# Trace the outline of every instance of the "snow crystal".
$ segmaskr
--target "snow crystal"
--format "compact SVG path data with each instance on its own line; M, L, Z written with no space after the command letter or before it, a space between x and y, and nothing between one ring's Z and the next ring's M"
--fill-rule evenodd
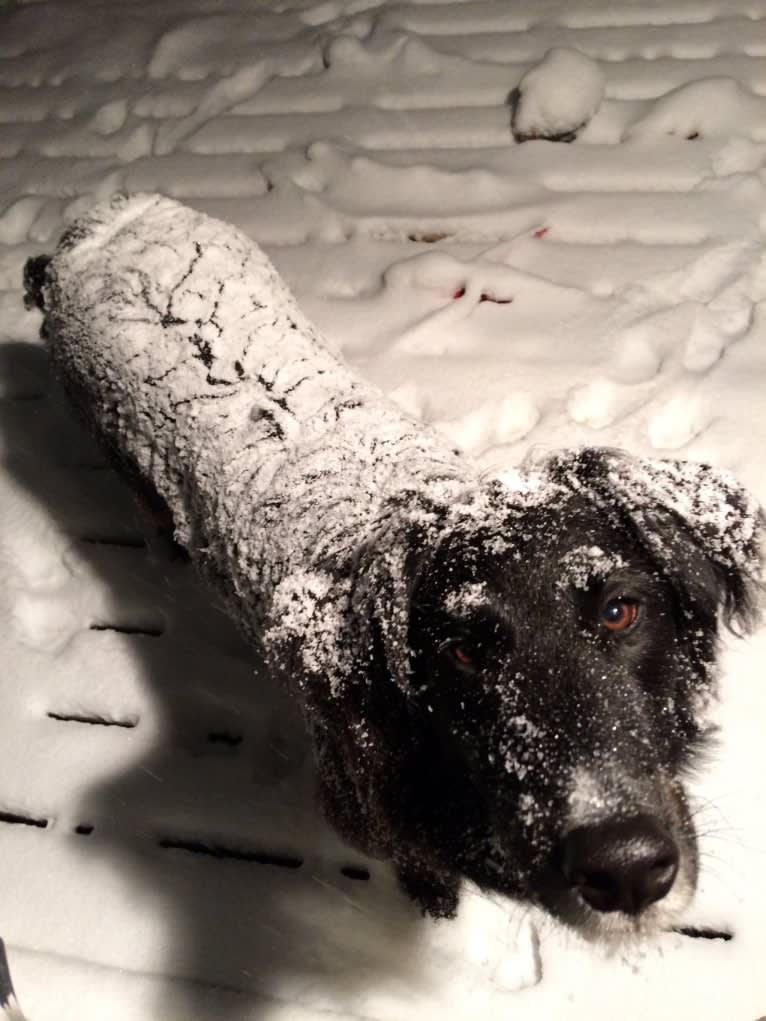
M266 645L294 644L300 651L301 663L289 665L306 674L320 675L329 670L331 693L338 696L340 679L347 675L351 665L349 647L343 640L343 631L348 611L349 586L339 585L330 575L317 572L296 572L283 580L275 589L271 611L274 622L264 635Z
M622 492L626 503L638 515L648 508L659 506L668 509L696 533L700 544L710 557L725 567L738 569L755 578L760 575L759 534L762 526L760 510L755 500L741 488L731 473L690 462L667 460L648 460L635 463L616 457L611 464L609 476L617 490ZM649 532L648 541L660 544L662 540Z
M559 489L556 485L552 484L546 472L532 461L522 469L510 467L492 473L489 477L497 480L513 497L521 505L529 507L537 506L547 503Z
M488 585L484 582L477 582L465 586L456 591L448 593L445 602L445 608L451 613L467 615L472 611L487 604L489 597Z
M570 809L570 826L584 825L594 818L603 817L613 805L613 795L607 793L604 785L603 778L595 776L592 771L579 767L574 770L570 787L569 805Z
M559 584L562 588L569 585L579 589L585 590L595 581L601 581L607 579L611 573L620 568L626 566L626 560L617 552L607 553L598 546L580 546L570 550L561 560L561 576Z

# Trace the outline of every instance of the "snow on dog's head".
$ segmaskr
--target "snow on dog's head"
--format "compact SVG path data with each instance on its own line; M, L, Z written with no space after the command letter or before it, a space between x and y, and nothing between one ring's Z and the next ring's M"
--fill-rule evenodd
M449 915L456 909L459 879L465 876L484 888L533 902L587 934L600 938L642 933L668 925L694 892L697 872L696 841L682 781L706 735L699 707L710 690L720 621L744 625L751 619L759 562L760 512L731 477L701 465L636 460L604 449L558 454L518 475L503 476L444 506L412 496L389 508L385 526L359 557L345 609L329 608L349 655L337 661L342 679L313 674L304 681L318 744L322 790L330 817L353 842L395 860L406 888L432 915Z

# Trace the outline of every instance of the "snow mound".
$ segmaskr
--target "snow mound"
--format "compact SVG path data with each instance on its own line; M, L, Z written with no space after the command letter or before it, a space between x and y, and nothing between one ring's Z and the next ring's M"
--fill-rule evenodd
M648 112L635 121L626 133L626 139L645 140L670 135L693 140L706 136L742 135L746 137L761 136L766 128L766 99L752 92L735 79L722 77L687 83L671 91L654 102Z
M605 77L597 62L575 49L557 47L548 51L541 62L525 73L518 86L512 117L512 131L517 142L539 138L554 141L573 141L599 109L605 93Z

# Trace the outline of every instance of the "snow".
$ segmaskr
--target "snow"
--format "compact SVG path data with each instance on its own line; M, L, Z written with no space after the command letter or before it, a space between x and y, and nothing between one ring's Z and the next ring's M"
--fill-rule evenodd
M765 1014L766 887L764 634L726 643L720 701L710 707L720 738L696 784L703 872L687 925L735 934L730 942L665 934L655 943L611 953L582 943L537 915L472 894L454 923L423 923L399 893L388 865L366 861L328 830L313 805L310 757L294 707L254 659L210 597L148 525L52 385L37 333L40 318L21 307L21 269L27 257L52 248L65 224L117 190L163 192L234 224L264 246L306 314L361 375L476 458L482 470L543 498L515 469L527 455L586 442L701 460L732 470L766 503L764 372L766 4L761 0L572 0L375 4L350 0L288 0L280 5L50 1L6 6L0 16L0 415L2 721L0 803L0 830L4 937L18 1001L30 1019L274 1018L540 1018L757 1018ZM580 130L574 144L512 141L508 96L521 84L532 133ZM266 852L289 864L260 864L246 856ZM219 858L188 847L219 848Z
M540 63L524 74L518 86L518 97L513 114L512 126L515 138L520 142L536 138L545 138L556 141L572 141L581 129L585 127L597 111L604 97L605 79L597 63L578 50L557 47L548 51Z
M607 553L597 546L575 548L567 554L562 563L563 578L560 583L563 586L572 584L575 588L586 589L594 578L607 578L610 572L626 565L623 559L618 555Z
M523 390L495 401L491 401L457 419L435 423L436 427L461 449L470 452L480 452L490 447L511 444L522 439L535 428L540 416L539 411L530 395Z

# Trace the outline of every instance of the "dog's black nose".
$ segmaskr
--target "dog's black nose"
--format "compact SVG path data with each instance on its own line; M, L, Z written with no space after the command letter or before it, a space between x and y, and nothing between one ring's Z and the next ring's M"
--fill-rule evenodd
M594 824L577 827L568 833L563 840L561 866L567 882L594 909L603 912L619 911L635 915L666 895L673 885L679 866L679 847L659 820L649 814L637 814L630 817L607 820Z

